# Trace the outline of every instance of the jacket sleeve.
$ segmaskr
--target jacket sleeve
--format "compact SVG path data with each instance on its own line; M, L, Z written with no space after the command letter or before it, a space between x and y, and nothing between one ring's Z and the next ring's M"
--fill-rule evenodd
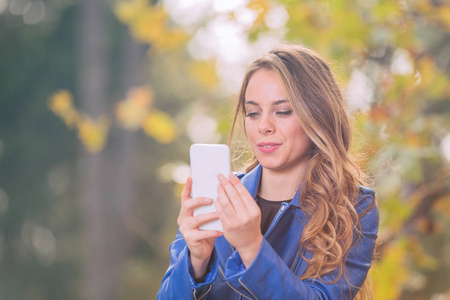
M157 297L158 300L169 299L199 299L203 296L208 293L217 275L219 261L215 249L213 250L212 257L210 261L209 270L203 283L196 283L193 277L193 271L189 257L189 250L181 233L178 231L174 242L170 246L170 265L163 278Z
M378 227L378 207L374 204L367 213L360 219L362 234L357 242L350 249L346 262L346 272L349 282L342 276L335 284L329 284L317 279L300 280L299 275L294 273L277 254L268 242L264 239L258 255L246 270L237 251L228 259L225 270L226 280L240 293L251 299L353 299L364 281L371 266ZM374 200L374 192L365 190L358 200L357 209L358 213L365 211ZM323 276L324 281L331 282L336 276L336 272Z

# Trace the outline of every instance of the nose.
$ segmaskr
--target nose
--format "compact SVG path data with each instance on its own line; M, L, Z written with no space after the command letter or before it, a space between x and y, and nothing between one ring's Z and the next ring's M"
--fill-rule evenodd
M273 134L275 131L275 127L273 121L270 116L265 116L263 115L260 120L258 127L258 130L260 134L264 135Z

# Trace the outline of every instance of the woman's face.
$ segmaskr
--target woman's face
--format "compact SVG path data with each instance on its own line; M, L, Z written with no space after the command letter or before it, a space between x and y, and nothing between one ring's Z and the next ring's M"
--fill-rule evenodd
M296 117L289 102L283 90L281 83L275 73L272 71L262 69L255 72L251 78L248 84L245 95L245 128L249 143L254 154L263 168L279 172L279 171L288 172L296 170L301 170L305 165L308 159L308 152L311 142Z

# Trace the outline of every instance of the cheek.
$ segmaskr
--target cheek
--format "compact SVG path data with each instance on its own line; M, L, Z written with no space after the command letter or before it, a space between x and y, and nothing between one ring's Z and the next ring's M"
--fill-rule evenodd
M311 141L309 137L303 131L301 138L299 139L299 143L301 143L301 147L306 151L308 151L311 147Z
M299 148L305 149L309 149L311 142L309 138L305 132L302 127L296 126L291 126L290 129L289 135Z
M255 126L254 122L250 122L246 121L244 122L245 132L246 134L249 139L253 137L254 137L255 131Z

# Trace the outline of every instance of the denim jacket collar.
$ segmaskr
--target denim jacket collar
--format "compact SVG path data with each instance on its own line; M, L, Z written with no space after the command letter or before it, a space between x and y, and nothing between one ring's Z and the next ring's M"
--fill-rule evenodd
M243 184L247 189L254 199L256 199L256 198L262 173L262 167L259 163L255 168L246 174L242 177L241 181ZM303 181L302 184L301 184L289 205L292 206L300 207L300 198Z

